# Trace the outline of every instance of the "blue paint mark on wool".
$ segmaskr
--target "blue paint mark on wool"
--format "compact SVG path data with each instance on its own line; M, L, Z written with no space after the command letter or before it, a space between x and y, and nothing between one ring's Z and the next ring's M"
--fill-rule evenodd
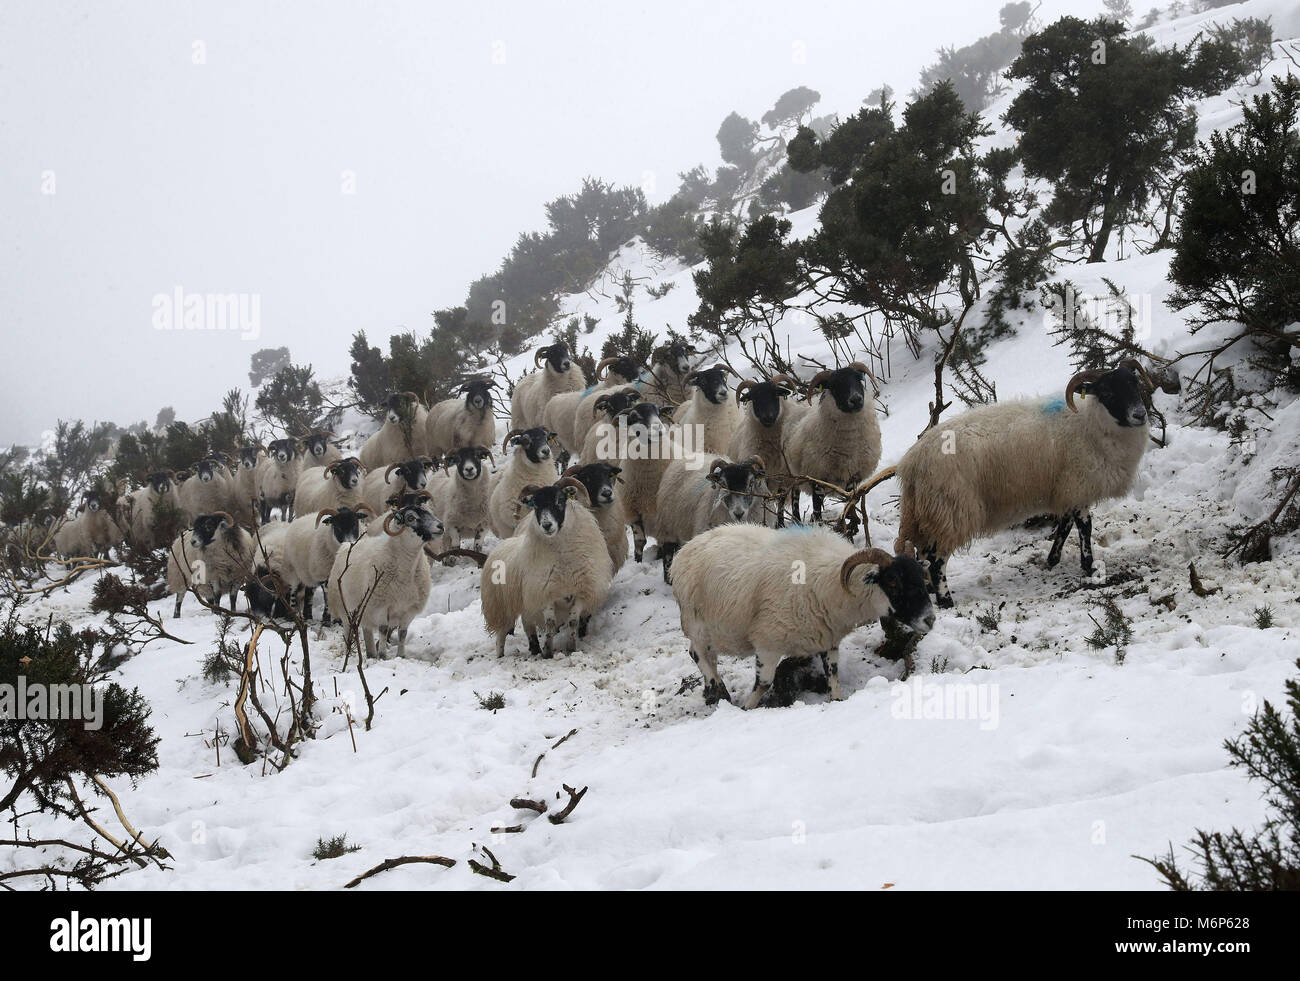
M1042 406L1042 412L1049 415L1061 413L1065 409L1066 405L1064 398L1054 398L1044 402Z

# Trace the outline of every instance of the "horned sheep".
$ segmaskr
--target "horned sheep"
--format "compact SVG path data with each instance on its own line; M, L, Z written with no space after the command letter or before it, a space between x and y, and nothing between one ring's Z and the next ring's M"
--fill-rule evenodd
M505 465L495 476L489 499L489 515L491 531L499 538L504 539L513 534L520 517L519 495L525 486L549 484L555 475L551 444L554 434L543 427L536 427L525 430L517 429L507 434L502 443L502 453L514 448Z
M566 343L557 343L539 348L533 356L538 370L526 375L516 384L512 398L511 415L511 429L525 429L543 425L544 410L553 396L563 393L583 390L587 383L581 368L572 361Z

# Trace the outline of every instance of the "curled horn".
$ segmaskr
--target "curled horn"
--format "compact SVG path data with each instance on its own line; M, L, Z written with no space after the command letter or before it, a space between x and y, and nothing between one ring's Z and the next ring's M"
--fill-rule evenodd
M595 374L597 381L604 380L607 374L607 368L619 360L617 357L612 358L605 358L597 365Z
M681 383L684 386L691 384L691 381L699 374L698 370L693 369L684 376Z
M709 474L711 476L719 470L727 466L728 462L725 458L719 457L715 457L711 462L709 466Z
M1070 411L1076 413L1079 412L1074 403L1074 394L1084 385L1094 381L1101 377L1105 372L1097 370L1091 370L1078 373L1070 379L1065 392L1065 398Z
M338 467L343 461L334 461L325 467L325 472L326 476L333 476L337 471Z
M226 527L233 527L235 523L234 519L228 512L222 511L214 511L210 513L214 517L218 517L222 519L222 524Z
M371 517L375 516L375 511L366 502L358 502L351 509L354 513L361 514L363 513Z
M322 519L327 516L336 516L339 512L333 508L324 508L319 511L316 518L315 527L319 528Z
M541 363L544 358L548 356L550 348L548 347L542 347L537 350L534 355L534 359L535 367L541 367Z
M883 567L893 561L893 557L887 552L878 548L869 548L857 552L845 559L840 569L840 581L842 587L847 593L849 576L857 566L867 564L875 565Z
M593 405L592 414L593 419L597 418L601 412L605 410L608 404L609 394L598 396Z
M390 536L395 537L401 534L401 529L395 532L391 530L391 523L396 518L400 519L400 512L394 511L388 514L384 520L383 525L384 532Z
M562 478L576 478L576 474L581 468L581 466L576 464L568 467L562 473Z
M402 465L398 464L392 464L386 469L384 477L384 483L387 484L390 482L390 477L393 470L397 469Z
M503 440L502 447L502 454L508 452L509 442L515 437L522 434L526 431L522 429L512 429L507 434Z
M874 375L868 366L864 362L856 361L851 363L848 367L863 373L867 375L872 381L874 387L876 383Z
M573 477L562 477L556 486L565 488L574 487L580 492L582 500L585 506L590 507L591 503L589 494L585 486L580 481Z
M744 392L755 385L756 382L749 380L743 380L736 386L735 394L737 405L741 404L741 398Z
M769 380L772 384L783 385L791 390L795 394L801 393L801 386L798 380L788 375L779 373L772 376Z
M1145 383L1149 390L1154 391L1157 386L1153 379L1143 366L1135 358L1128 358L1120 362L1118 367L1127 367Z
M761 456L756 454L740 461L740 465L748 468L756 475L765 475L765 465Z
M809 397L816 392L819 386L833 373L829 370L823 370L815 375L810 381L807 390Z
M525 500L537 491L541 489L541 485L533 484L523 486L516 497L521 501Z
M419 395L410 391L405 391L400 394L412 400L418 404L423 406L423 401Z

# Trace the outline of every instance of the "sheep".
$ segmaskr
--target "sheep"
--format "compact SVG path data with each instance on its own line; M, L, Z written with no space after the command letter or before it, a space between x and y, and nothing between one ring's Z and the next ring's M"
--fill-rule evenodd
M584 437L580 457L582 463L607 462L618 459L618 430L617 419L623 411L635 405L643 399L640 391L632 386L620 390L599 394L592 404L592 424Z
M772 463L779 472L785 470L782 442L783 431L802 415L807 406L791 399L799 390L798 382L786 375L778 374L765 381L744 380L737 385L735 393L739 414L726 455L732 459L745 459L754 455ZM790 484L784 476L768 475L768 487L777 497L775 526L784 526L784 507Z
M657 496L657 509L653 532L658 544L665 582L671 582L672 560L683 544L713 527L730 522L748 522L762 524L765 516L765 500L768 492L762 458L753 457L737 462L703 456L692 456L670 462L665 470Z
M361 499L377 515L383 514L389 510L389 500L408 491L422 491L427 485L429 468L434 464L426 455L390 465L381 470L373 470L365 474L362 484Z
M526 375L516 384L512 398L511 415L511 428L521 430L543 425L543 416L546 406L554 395L584 389L587 383L581 368L572 361L567 346L561 342L539 348L535 353L534 361L539 370Z
M259 465L257 480L257 493L261 524L269 523L271 510L276 507L280 508L282 521L291 521L293 517L293 499L303 462L297 441L291 438L273 440L268 446L268 456Z
M551 486L529 485L519 495L531 513L519 525L519 535L496 546L484 562L481 581L482 608L488 632L495 636L498 656L504 654L505 637L514 629L516 620L522 618L531 653L553 657L556 636L562 627L567 630L566 652L574 652L591 616L604 604L613 574L612 561L596 520L584 505L589 504L584 485L573 477L564 477ZM544 630L545 638L539 644L538 629Z
M723 365L689 372L683 380L684 386L695 390L674 416L674 422L680 431L683 442L698 452L720 454L728 451L738 414L737 406L732 403L727 385L727 373L732 370Z
M864 382L872 375L864 363L854 362L846 367L820 372L811 379L808 389L808 401L819 395L817 403L783 431L783 453L792 475L809 477L848 489L873 472L881 456L881 436L871 396L865 391ZM821 521L824 494L818 484L810 487L813 522ZM799 489L797 485L791 488L791 510L794 520L799 520Z
M303 452L303 470L325 467L342 459L342 455L339 449L331 440L337 439L334 433L326 430L313 430L300 439Z
M104 493L93 488L83 494L81 513L58 528L53 537L54 550L64 559L86 557L107 557L111 548L122 543L124 536L118 523L103 504Z
M621 467L605 462L597 462L579 466L570 466L562 476L575 478L582 483L587 492L590 508L607 546L613 566L613 573L617 574L625 563L628 555L628 542L626 513L616 485L621 482Z
M397 630L397 655L404 658L407 633L411 621L423 611L431 588L430 569L425 545L443 532L442 522L421 504L414 504L388 514L383 521L381 536L362 536L354 543L338 549L328 578L327 605L333 616L344 623L345 643L351 644L354 630L361 629L367 657L386 657L389 630ZM374 636L379 631L378 647Z
M192 523L197 515L229 510L235 501L236 485L221 455L213 453L197 462L194 467L194 476L182 484L179 492L180 504L187 520Z
M690 655L703 675L705 704L731 698L717 671L717 655L757 655L755 686L743 705L747 710L757 706L770 687L782 657L820 656L834 701L841 698L838 674L838 645L845 636L862 625L886 617L922 636L935 622L921 564L909 555L892 556L876 547L860 551L829 529L798 525L779 530L748 524L720 526L697 537L682 548L673 565L673 592L679 606L682 630L690 642Z
M656 347L651 356L651 375L647 387L649 394L667 404L676 405L685 401L688 395L685 380L691 369L690 356L705 353L698 351L687 342L680 338Z
M165 508L180 509L179 493L173 471L167 470L153 473L149 475L144 486L129 494L127 498L130 517L129 537L134 546L143 550L152 550L165 544L155 533L155 524L159 516L155 512L160 502Z
M257 473L259 465L266 457L266 450L258 444L249 444L238 449L238 463L233 476L234 483L230 511L236 518L238 523L246 527L252 527L258 523L258 500Z
M1099 502L1129 493L1148 440L1148 417L1140 378L1150 386L1149 376L1135 360L1127 359L1110 371L1087 371L1076 374L1066 386L1064 398L1018 400L977 407L928 429L893 467L865 482L864 492L896 471L901 489L899 541L913 542L929 562L930 587L940 608L953 606L944 571L948 556L972 540L1047 512L1059 518L1046 563L1050 569L1058 563L1072 524L1078 529L1083 573L1092 573L1091 507ZM1087 397L1081 407L1075 405L1075 394Z
M588 433L595 424L597 415L595 408L597 400L605 393L637 384L642 373L642 368L634 359L624 356L603 359L597 367L596 376L597 384L585 390L575 410L572 424L573 432L573 453L580 455ZM582 457L584 463L594 462Z
M271 571L278 571L286 588L295 593L302 591L301 611L305 620L312 619L312 603L315 589L326 585L339 547L356 542L363 533L363 522L374 515L365 503L359 503L352 507L326 507L313 514L305 513L294 519L285 530L279 569L272 566ZM328 626L331 621L327 604L322 616L322 626Z
M653 528L657 507L658 490L669 462L689 455L675 440L663 420L670 415L672 409L647 402L642 402L620 412L617 439L620 451L617 461L626 484L624 504L627 519L633 530L634 560L642 562L648 527Z
M313 514L324 508L353 507L362 500L362 484L366 474L357 457L339 458L324 467L313 467L303 470L299 475L294 495L294 508L300 514Z
M385 420L379 431L367 439L359 454L359 459L368 472L379 470L392 464L427 454L428 413L415 393L407 391L389 394L384 400Z
M493 378L471 378L462 384L456 393L465 397L441 400L430 408L427 421L426 451L430 456L440 458L455 449L468 446L496 446L496 422L493 412L493 397L491 389L497 385Z
M502 444L503 454L512 444L515 448L504 466L495 476L489 498L489 522L493 534L502 539L511 537L519 521L519 494L524 487L533 484L549 484L555 475L550 442L555 435L542 426L524 430L516 429L507 434Z
M167 568L168 591L176 596L173 618L179 618L184 595L192 586L207 594L211 603L219 606L221 595L228 592L231 611L235 610L238 591L252 570L254 555L254 541L249 532L239 526L228 512L220 511L196 517L191 530L178 536L170 546Z
M492 458L491 450L483 446L470 446L454 450L443 459L447 473L433 475L427 486L432 508L443 522L442 551L460 547L461 540L467 536L473 537L473 550L480 550L483 533L489 522L490 481L483 473L483 460ZM443 559L444 564L450 565L454 560L449 556Z

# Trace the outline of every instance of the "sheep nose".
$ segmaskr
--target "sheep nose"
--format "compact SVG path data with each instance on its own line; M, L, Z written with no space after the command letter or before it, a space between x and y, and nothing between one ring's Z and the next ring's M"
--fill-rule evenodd
M928 612L923 619L923 622L927 631L933 628L936 618L934 612Z

